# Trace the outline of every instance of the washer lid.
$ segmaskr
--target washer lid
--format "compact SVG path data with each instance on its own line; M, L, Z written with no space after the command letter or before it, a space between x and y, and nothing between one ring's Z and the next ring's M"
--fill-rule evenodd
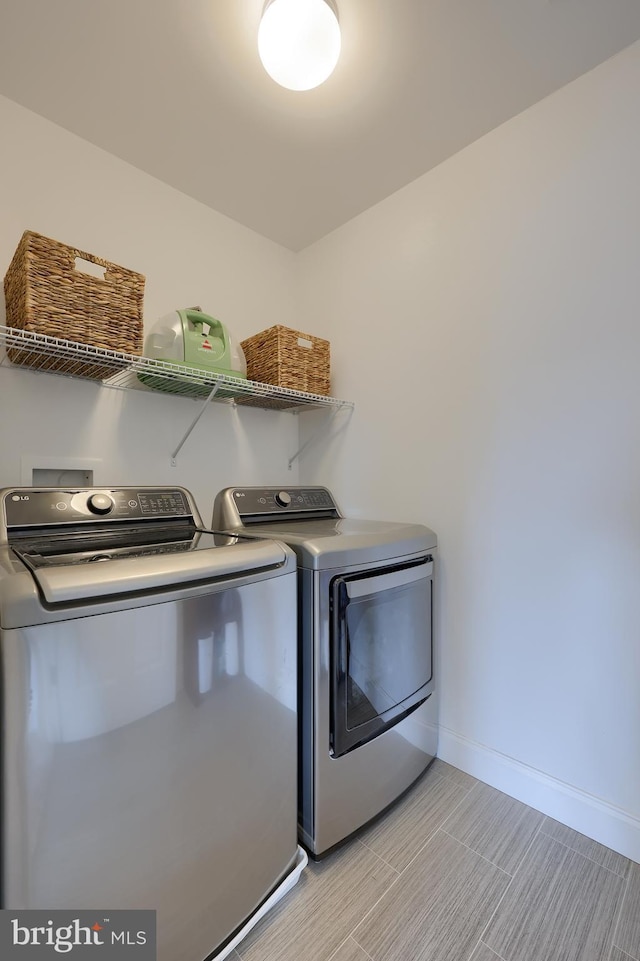
M422 525L395 522L373 521L346 518L309 520L297 520L293 517L281 517L275 521L261 524L253 522L249 528L236 528L236 532L243 531L252 535L276 538L289 545L297 555L299 567L315 569L331 569L391 560L408 555L434 550L437 545L437 537L433 531Z
M139 595L182 586L233 580L260 571L281 569L287 562L284 546L272 540L257 540L192 530L190 539L167 544L141 544L128 548L112 548L107 544L94 544L90 550L77 551L78 544L69 543L63 553L41 552L36 545L27 543L13 546L12 551L29 570L45 602L50 605L64 605L118 595ZM53 549L62 545L52 544Z

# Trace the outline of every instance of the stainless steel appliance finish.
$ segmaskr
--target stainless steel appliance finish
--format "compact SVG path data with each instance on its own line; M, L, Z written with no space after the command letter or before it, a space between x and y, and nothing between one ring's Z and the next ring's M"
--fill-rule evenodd
M227 488L219 493L214 504L213 527L230 531L277 538L291 546L297 555L298 567L300 685L299 690L300 749L299 836L316 859L383 811L422 774L437 752L437 716L433 694L432 621L433 558L438 539L426 526L344 518L327 488L292 488Z
M205 532L190 494L182 488L123 488L116 490L51 490L17 489L0 491L0 644L2 732L2 906L8 908L156 908L159 961L200 961L230 939L296 863L296 568L294 555L281 543Z

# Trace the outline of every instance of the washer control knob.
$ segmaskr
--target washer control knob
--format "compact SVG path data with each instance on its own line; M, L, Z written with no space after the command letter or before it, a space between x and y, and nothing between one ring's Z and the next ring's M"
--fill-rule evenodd
M291 497L289 493L285 491L280 491L275 495L275 499L277 504L282 507L288 507L291 502Z
M87 503L89 510L93 513L99 515L104 515L110 513L114 505L112 498L105 494L98 493L90 496Z

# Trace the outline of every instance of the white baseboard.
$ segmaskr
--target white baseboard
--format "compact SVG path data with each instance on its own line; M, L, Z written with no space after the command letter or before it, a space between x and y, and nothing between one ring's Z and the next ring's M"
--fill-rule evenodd
M465 772L623 855L640 863L640 818L558 779L442 727L440 727L438 757Z

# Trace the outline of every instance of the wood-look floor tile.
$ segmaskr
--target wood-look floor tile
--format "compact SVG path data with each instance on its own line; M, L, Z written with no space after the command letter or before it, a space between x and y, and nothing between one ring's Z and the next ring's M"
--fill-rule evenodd
M440 830L426 845L351 935L374 961L458 961L468 958L510 881L508 875Z
M429 769L443 777L447 777L452 780L459 786L467 790L469 790L478 782L476 778L462 771L437 757L431 764Z
M370 961L369 957L365 952L352 938L348 938L331 957L331 961ZM301 957L300 961L304 961Z
M623 879L544 834L538 834L494 917L481 939L498 954L509 961L608 961L610 953L617 909L625 883Z
M327 961L371 907L397 877L397 873L356 839L320 862L310 861L296 885L237 947L243 961Z
M625 953L615 946L613 946L609 961L638 961L638 959L635 959Z
M605 846L546 816L540 830L545 834L564 844L593 861L625 878L630 864L628 859Z
M544 819L544 815L482 782L478 783L443 826L445 831L510 874L515 872L532 840Z
M485 944L483 942L479 942L474 951L469 961L503 961L500 957Z
M359 834L361 841L398 871L402 871L426 842L444 822L458 803L465 798L467 792L450 779L441 777L430 768L417 784L382 818Z
M615 945L636 961L640 961L640 864L631 861L627 882L627 887L618 926L615 937Z

